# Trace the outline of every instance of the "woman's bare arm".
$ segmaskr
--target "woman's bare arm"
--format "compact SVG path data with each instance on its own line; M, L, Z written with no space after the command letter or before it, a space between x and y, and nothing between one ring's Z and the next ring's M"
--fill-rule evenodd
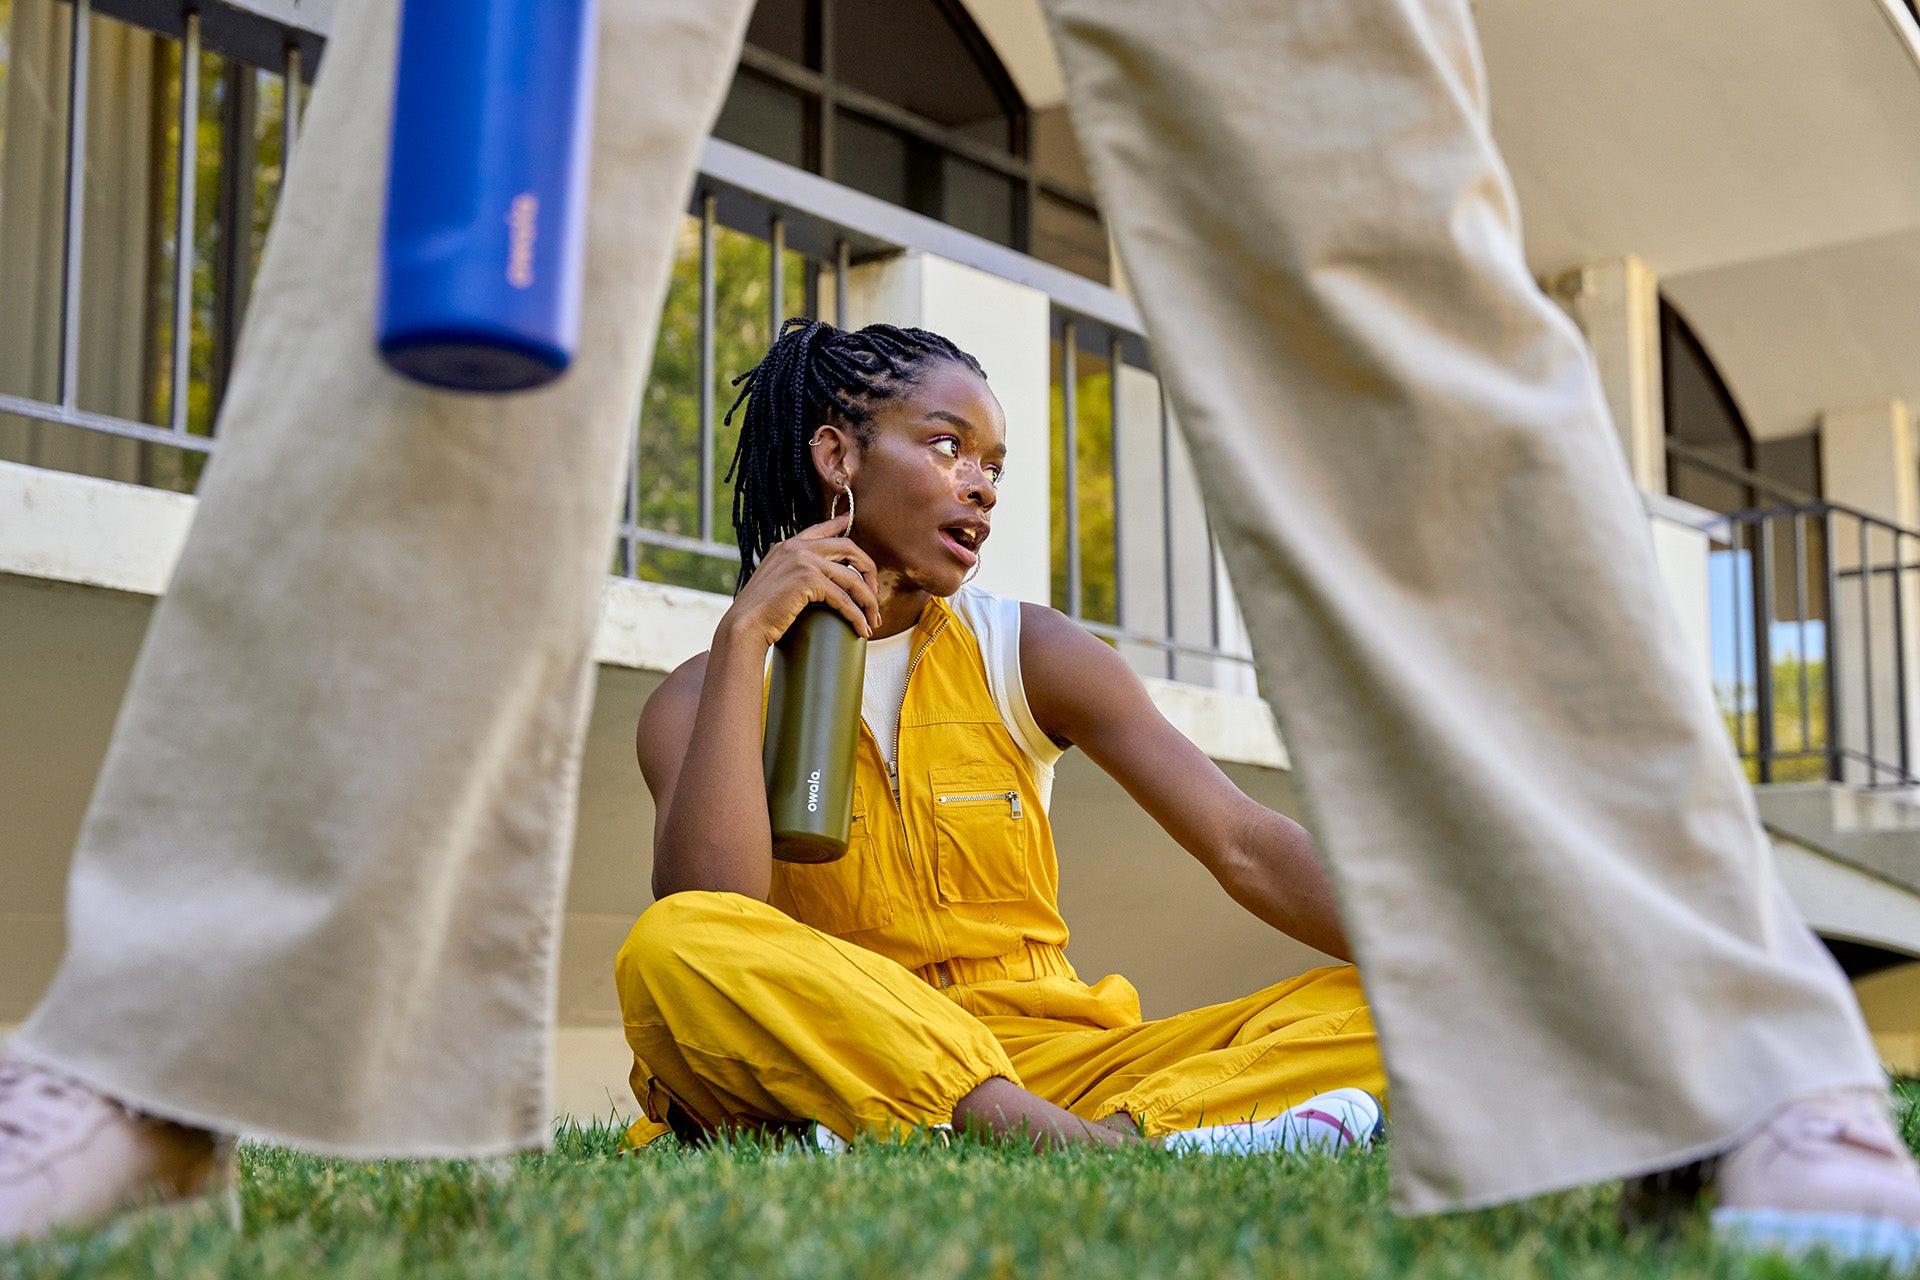
M1328 954L1347 959L1348 946L1331 889L1306 831L1290 819L1263 807L1240 791L1211 760L1161 715L1140 680L1119 653L1052 608L1023 603L1020 652L1023 683L1037 724L1059 743L1076 745L1120 784L1184 848L1206 866L1234 900L1277 929Z
M839 610L864 636L879 622L877 583L870 558L841 534L848 518L843 515L784 541L768 553L717 628L712 649L676 669L648 701L638 725L635 751L656 806L653 883L656 898L687 890L727 891L765 900L772 884L771 836L762 766L762 691L767 652L809 603L824 603Z

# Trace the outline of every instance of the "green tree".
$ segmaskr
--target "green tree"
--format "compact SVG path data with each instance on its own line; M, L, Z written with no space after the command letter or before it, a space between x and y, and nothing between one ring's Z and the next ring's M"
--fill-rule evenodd
M1798 756L1791 759L1775 759L1771 771L1771 782L1819 781L1829 776L1826 758L1828 693L1824 660L1788 655L1772 663L1771 677L1773 752ZM1745 753L1758 750L1759 718L1757 707L1735 705L1735 691L1723 687L1718 691L1723 720L1738 749ZM1745 758L1743 765L1750 782L1759 782L1759 761Z
M638 525L692 538L699 535L700 222L689 216L679 231L672 275L638 423ZM720 227L715 236L713 538L722 543L732 542L731 487L724 480L738 437L739 414L730 426L721 420L734 396L733 379L755 365L770 343L771 252L768 242ZM640 578L730 594L738 568L734 562L692 552L642 546L637 569ZM785 288L784 315L807 314L805 258L789 250L784 263Z
M1111 379L1105 362L1082 353L1077 357L1075 443L1078 533L1081 562L1081 617L1117 625L1117 609ZM1065 397L1057 343L1051 392L1051 599L1056 609L1069 610L1067 566Z

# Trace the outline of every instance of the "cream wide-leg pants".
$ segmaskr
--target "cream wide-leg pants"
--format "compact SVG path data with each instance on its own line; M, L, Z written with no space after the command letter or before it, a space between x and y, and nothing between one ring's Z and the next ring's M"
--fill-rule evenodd
M1845 982L1787 903L1700 673L1690 670L1655 572L1648 538L1578 336L1532 286L1521 256L1511 190L1492 144L1467 0L1048 0L1085 149L1195 459L1366 977L1395 1102L1395 1199L1412 1211L1468 1206L1661 1167L1724 1145L1795 1093L1883 1079ZM627 442L697 145L717 109L748 1L604 0L587 314L578 368L549 391L494 401L433 393L396 380L373 357L370 332L395 10L381 0L344 0L257 291L195 528L144 649L74 861L67 960L17 1048L156 1113L354 1154L470 1154L544 1143L555 936L591 668L589 647Z

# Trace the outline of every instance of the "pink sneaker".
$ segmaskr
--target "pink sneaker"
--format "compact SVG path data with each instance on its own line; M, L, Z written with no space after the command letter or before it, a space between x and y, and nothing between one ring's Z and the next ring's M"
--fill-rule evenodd
M1757 1251L1802 1254L1824 1249L1836 1257L1882 1260L1902 1268L1920 1265L1920 1170L1892 1127L1886 1094L1864 1088L1834 1091L1800 1099L1777 1112L1760 1131L1719 1159L1716 1177L1717 1195L1712 1217L1715 1233L1734 1246Z
M98 1222L138 1208L225 1203L227 1214L237 1224L231 1141L205 1131L138 1115L83 1085L37 1065L0 1054L0 1243L27 1239L60 1227Z

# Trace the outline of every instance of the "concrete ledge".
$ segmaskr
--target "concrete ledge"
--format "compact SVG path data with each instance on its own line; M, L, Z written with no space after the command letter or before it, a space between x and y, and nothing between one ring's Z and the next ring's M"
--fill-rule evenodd
M156 596L164 591L183 546L197 505L193 497L176 493L0 461L0 572Z
M0 461L0 573L152 596L163 594L190 528L197 500L186 495ZM602 665L665 673L707 647L729 598L678 587L611 577L605 583L595 654ZM1260 698L1156 679L1146 680L1150 696L1167 719L1217 761L1287 770L1291 764L1270 712Z

